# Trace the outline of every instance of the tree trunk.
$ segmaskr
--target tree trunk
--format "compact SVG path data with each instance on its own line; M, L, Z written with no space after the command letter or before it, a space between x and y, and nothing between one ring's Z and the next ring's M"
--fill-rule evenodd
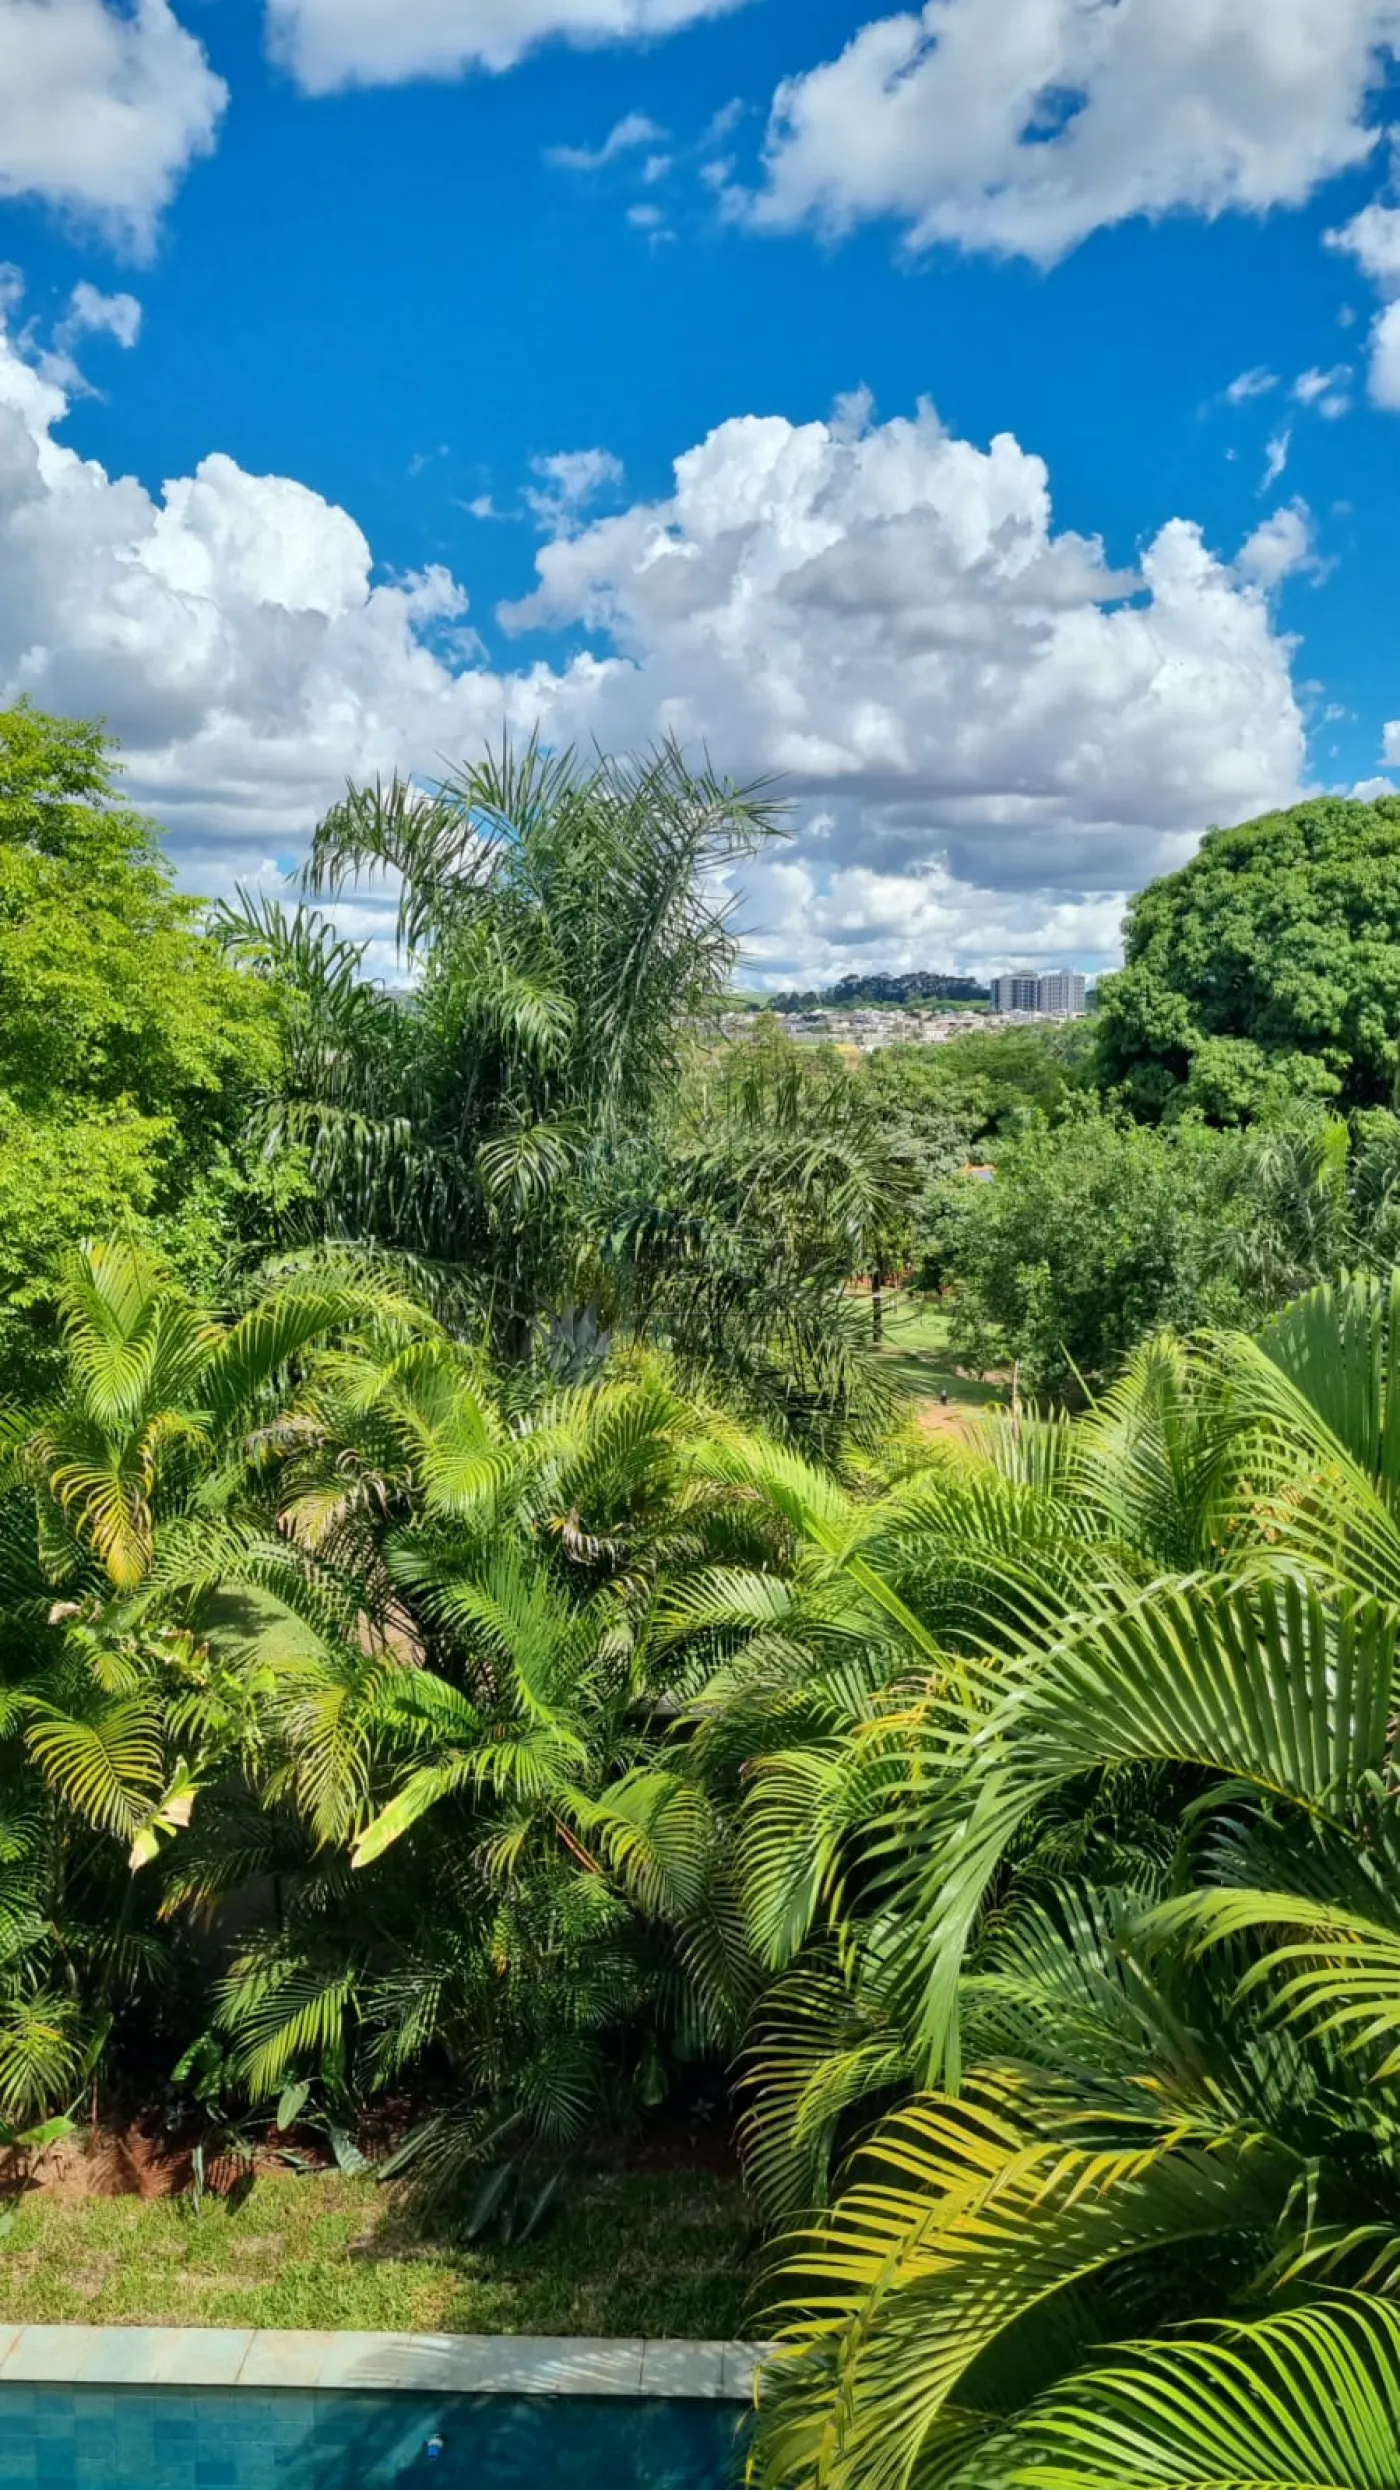
M883 1337L883 1275L877 1271L871 1274L872 1330L873 1342L877 1345L881 1344Z

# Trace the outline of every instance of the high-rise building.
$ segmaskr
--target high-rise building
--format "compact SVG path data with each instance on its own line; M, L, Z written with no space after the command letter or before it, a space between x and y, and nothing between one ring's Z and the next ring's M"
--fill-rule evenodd
M1043 975L1031 972L1011 972L991 980L992 1010L997 1013L1026 1012L1056 1017L1081 1017L1086 1010L1086 981L1083 974L1076 972L1054 972Z
M1083 1016L1086 1008L1086 981L1083 974L1075 972L1054 972L1038 979L1039 996L1036 1008L1042 1014L1059 1017Z
M999 1013L1018 1011L1034 1012L1039 1009L1038 994L1040 980L1034 973L1014 972L993 979L991 983L992 1009Z

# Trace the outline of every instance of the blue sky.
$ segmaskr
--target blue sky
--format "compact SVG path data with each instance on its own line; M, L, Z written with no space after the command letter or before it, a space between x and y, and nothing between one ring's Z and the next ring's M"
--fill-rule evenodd
M209 891L284 869L346 774L433 767L507 725L626 744L670 727L738 774L777 770L793 791L793 841L748 891L752 975L777 982L870 966L1111 960L1124 892L1187 853L1200 830L1320 785L1370 785L1400 753L1400 668L1392 622L1400 540L1400 230L1389 157L1398 0L930 0L922 12L785 0L276 0L269 15L239 0L0 0L0 233L9 335L0 364L0 691L108 714L186 880ZM381 917L368 903L345 914L383 953Z

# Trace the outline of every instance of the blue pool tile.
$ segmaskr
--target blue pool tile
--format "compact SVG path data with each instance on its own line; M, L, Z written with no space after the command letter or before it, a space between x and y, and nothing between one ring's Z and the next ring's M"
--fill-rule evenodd
M712 2402L626 2400L606 2389L596 2396L540 2397L298 2389L0 2385L0 2485L12 2490L541 2490L728 2490L738 2479L738 2416L733 2408Z

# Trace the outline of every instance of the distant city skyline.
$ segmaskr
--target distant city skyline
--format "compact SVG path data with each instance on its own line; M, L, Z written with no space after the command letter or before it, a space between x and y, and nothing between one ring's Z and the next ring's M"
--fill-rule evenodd
M925 963L913 969L856 971L823 985L803 988L773 984L746 988L742 974L735 975L735 990L759 993L775 1003L786 1000L793 1005L815 999L835 1005L898 1003L917 998L952 1002L972 1000L995 1003L998 986L1068 983L1078 994L1077 1008L1082 1010L1087 987L1098 981L1087 972L1058 963L1022 963L983 978L948 968L934 968ZM1007 1001L1005 1008L1042 1008L1034 1002L1014 1005Z

